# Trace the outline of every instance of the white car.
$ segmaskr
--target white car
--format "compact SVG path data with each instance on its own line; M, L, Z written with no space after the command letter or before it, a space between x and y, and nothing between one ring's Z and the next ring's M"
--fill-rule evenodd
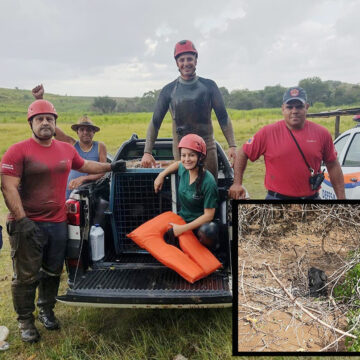
M334 143L337 153L337 157L341 166L344 175L345 193L347 199L360 199L360 124L355 127L344 132L335 139ZM335 193L327 172L325 172L325 179L321 186L320 195L321 199L336 199Z

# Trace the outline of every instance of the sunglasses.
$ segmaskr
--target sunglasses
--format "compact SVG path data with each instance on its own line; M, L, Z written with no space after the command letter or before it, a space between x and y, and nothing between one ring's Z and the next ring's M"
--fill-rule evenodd
M298 110L301 110L305 108L305 105L303 104L293 105L287 104L286 107L286 109L291 110L294 108Z

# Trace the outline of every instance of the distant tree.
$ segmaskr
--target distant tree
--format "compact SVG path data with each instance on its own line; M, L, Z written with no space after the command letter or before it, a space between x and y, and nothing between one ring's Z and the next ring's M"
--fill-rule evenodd
M229 107L236 109L247 110L259 107L262 107L262 103L260 99L259 98L260 96L259 92L255 91L251 91L247 89L243 89L245 90L235 90L231 91L230 96L231 96L229 104Z
M315 103L316 102L323 102L328 104L331 92L329 86L328 82L324 82L318 77L313 77L311 78L307 78L300 81L299 84L300 87L304 88L307 93L308 99L309 104L311 105Z
M152 90L152 91L145 92L139 102L140 110L141 111L148 112L152 112L154 109L161 90Z
M92 106L97 109L101 111L103 113L109 113L114 112L115 109L117 104L115 100L107 96L103 97L99 97L95 98L93 103Z
M331 80L323 81L318 77L302 79L299 83L308 93L308 99L311 105L318 103L317 107L321 108L320 103L325 104L325 106L333 106L360 103L360 84L350 84ZM262 90L251 91L247 89L235 90L229 92L226 87L220 87L219 90L223 97L226 107L236 109L243 109L245 110L259 108L279 108L282 103L282 97L287 88L278 84L274 86L267 86ZM93 106L103 112L119 111L117 112L153 112L161 90L151 90L144 93L141 97L121 98L116 101L107 97L94 99ZM107 104L104 108L104 103L110 101L112 104L110 108Z
M274 86L266 86L263 91L263 107L268 108L272 108L279 107L282 103L282 101L283 95L286 90L286 88L281 86L279 83L278 85Z
M358 85L349 84L345 83L341 83L340 85L336 87L332 93L332 105L344 105L358 103L360 102L360 86Z
M230 100L231 97L229 92L226 87L220 87L219 90L224 100L225 106L229 106Z

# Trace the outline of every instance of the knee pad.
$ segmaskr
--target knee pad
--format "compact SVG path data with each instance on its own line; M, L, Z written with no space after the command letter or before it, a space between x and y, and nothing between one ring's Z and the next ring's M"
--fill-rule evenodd
M198 230L197 234L200 242L205 246L212 250L216 250L220 247L219 240L219 228L218 224L214 222L209 222L211 223L206 223L201 226Z

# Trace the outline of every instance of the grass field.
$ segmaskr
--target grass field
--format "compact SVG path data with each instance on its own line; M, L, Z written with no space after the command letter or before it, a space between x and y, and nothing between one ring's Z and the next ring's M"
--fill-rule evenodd
M0 325L7 325L10 330L9 340L11 347L9 351L0 354L0 359L162 359L173 359L178 353L190 359L230 359L232 346L231 323L231 309L199 310L125 310L76 308L58 304L56 312L63 326L61 332L48 332L39 326L43 341L34 345L23 344L19 337L11 300L10 287L12 269L9 244L4 230L4 247L0 255ZM116 114L101 116L95 114L91 117L95 123L101 125L101 131L96 135L96 139L104 141L110 153L114 154L121 143L135 133L144 138L151 114L136 114ZM2 109L0 105L0 158L12 143L28 138L31 134L24 111L18 111L20 104L14 103L13 108ZM229 110L232 119L237 143L242 144L262 126L281 118L280 109L243 111ZM264 174L264 162L260 160L248 165L243 182L253 198L263 198L266 194L263 186ZM78 110L68 113L60 113L58 125L67 133L76 135L70 129L70 124L75 122L82 112ZM171 137L171 121L167 115L159 133L159 137ZM226 148L226 143L217 122L214 122L215 138ZM0 203L0 223L4 228L6 208L1 196ZM344 131L353 126L351 119L347 117L342 119L340 131ZM324 125L333 133L334 119L317 121ZM60 293L64 293L66 286L66 275L64 273Z

